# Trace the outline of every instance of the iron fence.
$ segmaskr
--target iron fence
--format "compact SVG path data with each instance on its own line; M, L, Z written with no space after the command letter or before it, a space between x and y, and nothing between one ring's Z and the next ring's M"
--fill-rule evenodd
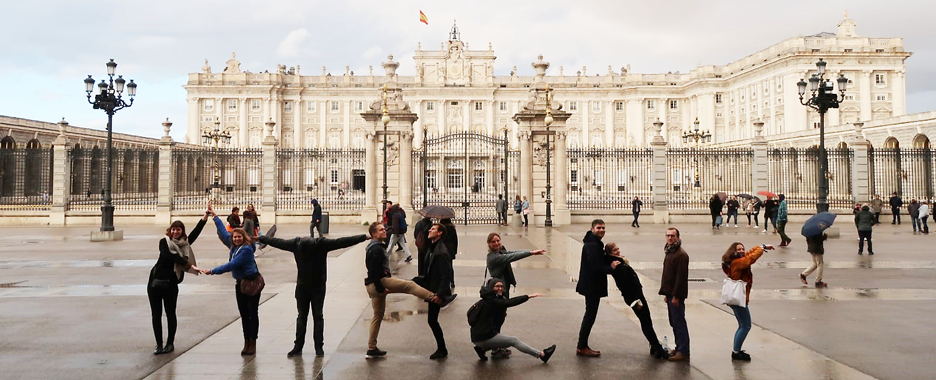
M49 210L51 206L53 149L29 148L9 148L0 150L0 210Z
M778 194L784 194L788 209L795 210L814 210L818 198L819 152L818 148L790 149L775 149L768 152L768 190ZM826 176L829 188L827 198L830 208L849 209L853 206L854 198L852 193L851 168L853 151L849 149L826 149L828 165Z
M215 211L222 215L235 206L245 209L248 204L259 205L262 201L262 149L221 149L173 149L174 184L172 206L173 210L202 210L206 208L207 202L211 200Z
M569 209L629 209L635 196L640 198L645 207L652 207L652 149L580 148L567 149L568 185L567 201Z
M312 210L311 200L316 198L324 210L362 210L365 202L365 149L279 149L277 153L277 168L278 178L276 204L279 210Z
M752 177L753 151L749 149L716 149L670 148L666 152L667 166L667 197L668 207L674 209L708 209L709 199L718 192L724 192L729 195L744 194L749 194L752 188Z
M155 209L158 189L158 148L134 148L118 149L112 149L113 158L111 192L112 203L117 210L146 210ZM71 165L71 174L68 209L73 210L99 210L103 203L103 194L107 168L106 151L97 147L90 149L77 147L70 150L68 155Z
M884 148L869 150L872 195L879 195L886 200L891 193L897 193L908 202L911 198L932 200L934 196L934 155L932 149L894 149Z

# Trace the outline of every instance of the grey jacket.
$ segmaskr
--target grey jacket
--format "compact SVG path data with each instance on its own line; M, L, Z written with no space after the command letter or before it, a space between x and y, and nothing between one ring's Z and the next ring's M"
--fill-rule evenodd
M870 201L870 206L871 212L875 213L879 213L882 212L883 204L883 200L879 199L874 199Z
M496 202L496 212L498 212L502 213L507 211L507 203L506 201L502 199L498 199Z
M530 251L508 251L502 246L499 252L489 251L487 255L487 263L488 277L503 279L506 284L516 286L516 280L510 263L531 256Z

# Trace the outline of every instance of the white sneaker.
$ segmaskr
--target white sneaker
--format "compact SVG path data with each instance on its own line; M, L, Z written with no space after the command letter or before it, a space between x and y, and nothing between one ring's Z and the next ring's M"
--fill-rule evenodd
M738 225L736 224L733 226L736 228L738 228Z
M765 230L764 230L760 232L766 234L767 232L766 228Z

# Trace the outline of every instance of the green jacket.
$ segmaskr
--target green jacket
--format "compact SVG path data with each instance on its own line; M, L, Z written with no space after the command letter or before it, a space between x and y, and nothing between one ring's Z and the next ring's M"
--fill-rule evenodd
M872 211L862 210L855 215L855 224L858 231L872 231L874 222L874 217Z
M779 222L788 220L787 204L785 200L781 201L778 207L777 220Z

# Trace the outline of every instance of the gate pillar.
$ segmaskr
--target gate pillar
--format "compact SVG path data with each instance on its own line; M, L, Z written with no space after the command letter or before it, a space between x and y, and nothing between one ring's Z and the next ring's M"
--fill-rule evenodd
M50 220L50 225L57 226L62 226L66 225L66 216L65 216L67 201L69 195L70 161L68 158L68 148L67 139L65 135L65 130L67 123L63 120L60 124L60 133L53 143L53 162L52 185Z
M863 202L871 197L871 184L870 179L873 174L870 170L871 167L869 153L870 144L865 138L862 133L863 122L854 122L855 130L854 142L851 143L854 153L854 160L851 166L852 174L851 172L853 198L852 203Z
M652 160L651 181L653 188L653 218L655 224L668 224L670 219L669 217L668 204L667 161L666 157L667 149L667 144L662 135L663 122L658 120L654 123L655 135L650 143L652 150Z

